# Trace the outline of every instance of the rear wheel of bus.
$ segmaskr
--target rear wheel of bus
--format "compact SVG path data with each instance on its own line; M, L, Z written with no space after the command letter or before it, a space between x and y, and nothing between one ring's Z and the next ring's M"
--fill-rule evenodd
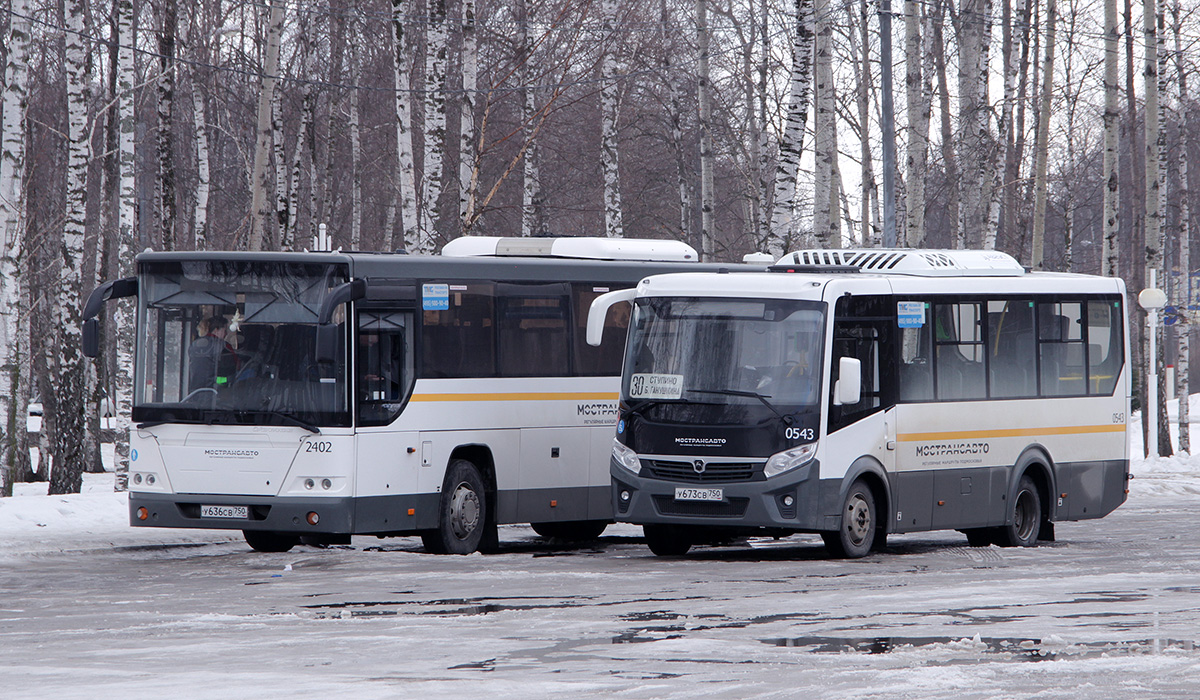
M256 552L287 552L300 543L299 535L266 531L248 530L243 530L243 534L246 541Z
M872 550L876 538L877 518L875 503L872 492L865 482L858 480L851 487L847 493L841 511L842 522L839 531L821 533L825 546L832 556L842 558L857 558L865 556Z
M1007 524L997 529L997 543L1001 546L1032 546L1036 544L1042 520L1041 499L1037 486L1031 477L1024 475L1019 481L1016 495L1011 502L1011 510L1007 519Z
M427 552L439 554L469 554L480 549L487 529L491 527L485 483L476 465L467 460L455 459L450 462L439 503L438 528L422 533L422 542Z

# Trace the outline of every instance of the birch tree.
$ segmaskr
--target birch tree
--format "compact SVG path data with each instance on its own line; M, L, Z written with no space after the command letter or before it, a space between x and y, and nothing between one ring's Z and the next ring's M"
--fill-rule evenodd
M1104 70L1104 91L1105 97L1103 118L1104 130L1103 179L1104 185L1101 275L1116 277L1119 272L1119 258L1120 172L1119 147L1120 121L1118 57L1119 43L1118 17L1116 0L1104 0L1104 43L1105 47Z
M714 163L712 127L713 112L712 107L710 64L710 40L708 18L708 0L696 0L697 49L698 53L697 68L697 91L699 115L701 191L701 261L711 261L714 253Z
M174 159L175 142L172 119L177 78L176 73L175 47L178 28L178 17L176 0L162 0L160 7L161 13L157 47L159 63L159 73L156 83L158 128L157 133L159 238L164 250L174 250L177 246L176 217L176 189Z
M459 214L460 234L465 235L471 232L468 223L472 220L474 212L475 192L478 183L477 164L477 145L475 129L475 115L477 100L479 48L476 27L476 0L461 0L461 71L462 91L460 101L459 157Z
M117 270L119 279L134 274L135 235L137 210L135 172L135 141L136 121L134 88L136 77L134 58L134 0L118 0L115 8L118 39L117 65L118 159L119 180L117 210ZM128 303L120 303L113 312L113 325L117 358L115 376L115 410L116 428L114 489L120 491L127 489L130 457L129 433L132 408L134 345L133 327L135 322L133 310ZM207 228L197 226L197 249L205 240L201 235Z
M447 55L448 48L446 0L428 0L428 22L426 28L424 116L424 156L422 176L422 204L419 218L424 222L420 229L420 236L416 246L416 253L431 254L435 250L437 232L436 227L439 220L439 202L442 189L446 143L446 111Z
M25 432L26 405L20 399L22 382L29 383L29 360L27 350L23 354L20 336L29 336L21 310L28 307L20 303L23 286L23 216L25 176L25 120L28 103L28 56L31 39L28 0L12 0L4 75L0 128L0 353L0 429L4 437L0 445L0 496L11 496L16 474L18 435Z
M927 170L929 141L928 132L931 115L931 104L932 92L928 85L928 76L923 64L926 52L922 40L922 34L928 42L930 29L922 30L922 25L926 20L927 14L918 0L904 0L906 69L906 109L908 121L908 137L906 159L906 192L907 196L905 245L912 248L921 247L925 237L925 189Z
M522 101L522 128L524 139L522 162L521 236L526 237L542 234L545 229L544 205L540 170L539 166L540 150L537 137L542 121L538 104L537 89L531 84L535 81L533 59L535 46L530 30L534 19L535 7L534 0L516 0L515 17L517 23L515 57Z
M814 9L816 31L814 65L815 99L815 171L814 186L813 233L818 247L828 248L838 226L838 208L834 192L834 172L837 158L835 101L832 62L832 19L828 0L815 0Z
M360 90L356 84L349 87L349 111L348 128L350 140L350 176L351 198L350 231L349 245L351 250L362 250L361 232L363 212L362 201L362 152L360 128ZM360 50L356 43L350 43L349 48L350 74L355 81L361 74L361 61Z
M1176 395L1179 399L1178 418L1179 451L1190 454L1190 357L1191 307L1193 303L1193 293L1191 287L1190 250L1190 197L1188 163L1191 156L1187 120L1189 95L1182 37L1182 13L1180 0L1176 0L1171 9L1174 38L1178 116L1179 124L1177 195L1179 206L1177 238L1179 247L1178 268L1181 274L1177 288L1176 308L1180 309L1179 322L1176 326L1177 350Z
M787 110L783 133L780 142L775 178L772 219L766 251L778 259L786 252L795 235L795 195L810 97L812 59L814 39L812 28L813 0L794 0L791 64Z
M1046 209L1047 203L1047 166L1049 143L1049 135L1053 89L1055 40L1057 5L1056 0L1046 0L1046 17L1045 54L1035 153L1036 162L1035 175L1035 197L1032 242L1031 267L1035 270L1043 269Z
M402 236L402 240L393 240L390 247L395 250L403 245L415 250L419 235L414 152L412 133L411 74L406 37L406 19L404 13L405 0L392 0L391 26L392 30L393 87L395 92L393 107L397 146L397 169L396 178L398 194Z
M619 237L623 234L621 203L618 132L619 108L619 85L617 81L617 60L618 42L614 27L617 17L617 0L601 0L602 30L607 43L601 65L601 167L603 175L603 195L605 218L605 236L610 237Z
M60 277L53 312L58 359L55 381L55 423L53 453L53 468L50 475L49 494L79 493L84 469L86 369L80 341L82 283L88 161L90 157L88 134L88 88L90 81L84 22L85 4L80 0L64 0L63 13L68 27L64 37L64 58L68 128L65 212L60 251Z
M283 28L285 4L283 0L270 0L265 54L262 66L261 87L258 104L255 151L251 182L252 197L251 210L251 225L249 243L250 250L263 250L265 245L269 243L267 230L270 213L270 197L273 185L273 173L269 167L273 138L272 102L278 80L280 45Z

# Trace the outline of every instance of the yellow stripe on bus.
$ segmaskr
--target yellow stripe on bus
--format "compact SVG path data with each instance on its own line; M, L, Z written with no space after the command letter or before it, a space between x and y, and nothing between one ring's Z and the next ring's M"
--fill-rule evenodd
M481 401L552 401L556 400L571 401L616 401L619 397L618 393L580 393L535 392L531 393L459 393L415 394L410 401L419 402Z
M897 434L897 440L903 442L943 441L947 440L1014 437L1056 435L1091 434L1100 433L1125 432L1126 428L1125 424L1097 425L1031 428L962 431L927 433L915 433Z

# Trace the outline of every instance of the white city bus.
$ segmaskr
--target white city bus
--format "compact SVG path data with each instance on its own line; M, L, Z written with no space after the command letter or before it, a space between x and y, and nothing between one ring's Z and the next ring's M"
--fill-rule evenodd
M1028 546L1053 537L1053 522L1103 517L1125 501L1129 476L1126 431L1130 391L1123 281L1084 275L1027 272L1007 254L978 251L845 250L793 252L762 275L673 274L647 278L634 289L611 292L593 303L588 342L599 340L607 307L633 302L612 464L612 497L616 520L642 524L650 547L657 554L683 554L694 544L737 533L819 533L833 555L857 557L883 546L887 534L946 529L964 531L970 543Z
M465 553L495 545L497 523L531 522L540 534L570 538L597 536L611 519L608 469L628 309L617 309L603 322L613 328L612 341L595 349L583 341L589 303L603 293L630 287L647 275L681 269L718 269L698 263L695 249L678 242L607 239L504 239L480 237L453 241L441 256L359 253L146 252L137 257L137 276L105 284L93 293L84 312L87 352L96 353L95 317L107 300L136 296L137 318L129 509L133 526L240 529L257 551L285 551L299 542L346 542L351 534L391 535L420 534L429 551Z

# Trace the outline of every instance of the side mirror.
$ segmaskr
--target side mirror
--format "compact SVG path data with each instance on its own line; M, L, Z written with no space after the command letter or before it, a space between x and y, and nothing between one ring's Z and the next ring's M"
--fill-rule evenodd
M337 346L339 339L339 326L332 323L322 323L317 326L316 331L316 362L324 364L330 364L335 361L337 352Z
M84 321L82 327L82 351L85 357L94 358L99 355L99 334L98 319L93 317Z
M605 293L595 298L590 305L586 329L586 342L592 346L599 346L602 341L605 318L610 307L618 303L632 301L636 295L636 288L628 288Z
M835 386L834 395L834 405L851 405L859 403L861 399L861 362L857 358L843 357L839 361L839 378Z

